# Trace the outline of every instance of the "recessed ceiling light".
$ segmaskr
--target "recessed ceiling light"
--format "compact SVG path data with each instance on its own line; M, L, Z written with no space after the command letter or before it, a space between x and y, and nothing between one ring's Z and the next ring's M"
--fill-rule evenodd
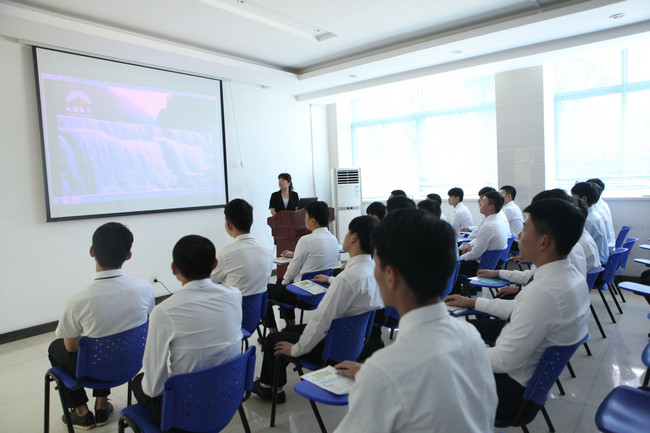
M456 50L451 51L451 54L458 55L462 53L463 51L458 49Z
M608 17L611 19L615 19L613 20L619 19L624 17L626 15L623 13L617 13L610 16Z

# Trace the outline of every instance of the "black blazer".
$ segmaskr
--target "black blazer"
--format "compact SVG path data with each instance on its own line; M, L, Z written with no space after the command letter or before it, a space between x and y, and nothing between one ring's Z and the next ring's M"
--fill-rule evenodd
M285 208L280 189L279 191L273 192L270 198L269 208L274 208L278 212L284 210L289 210L294 211L299 203L299 198L298 194L294 191L289 191L289 197L288 206L289 207Z

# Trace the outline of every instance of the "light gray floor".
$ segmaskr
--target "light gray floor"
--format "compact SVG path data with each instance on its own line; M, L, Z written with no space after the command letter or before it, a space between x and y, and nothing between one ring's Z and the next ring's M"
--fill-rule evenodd
M591 298L607 334L607 339L602 339L594 321L590 318L590 331L593 339L589 343L593 356L589 358L581 347L571 361L577 375L575 379L570 378L568 371L563 372L561 379L567 394L561 397L557 389L553 387L546 406L557 432L596 432L594 418L598 405L613 387L623 384L639 387L646 369L640 358L641 353L648 342L650 322L647 318L650 307L643 298L626 292L627 303L623 305L624 315L614 313L618 323L612 324L597 293L593 292ZM54 337L52 332L23 340L0 345L0 417L2 424L0 431L12 433L42 431L44 374L49 366L46 354L48 345ZM291 389L298 379L296 373L290 372L286 404L278 406L276 428L269 428L270 404L253 397L244 404L252 432L319 432L317 424L307 400L295 394ZM329 431L333 431L344 415L348 408L319 405ZM58 396L52 387L51 416L51 432L56 433L67 432L60 421L61 411ZM118 413L126 404L126 385L114 390L111 399ZM540 414L529 427L531 432L547 432L547 427ZM98 433L117 432L117 413L108 425L94 430ZM239 416L235 416L224 432L242 432ZM495 429L495 432L521 432L519 428ZM257 373L261 365L261 357L257 358ZM387 331L383 339L389 344Z

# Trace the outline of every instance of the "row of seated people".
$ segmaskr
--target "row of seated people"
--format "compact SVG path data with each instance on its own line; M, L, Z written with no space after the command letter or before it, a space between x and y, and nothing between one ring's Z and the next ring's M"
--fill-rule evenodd
M290 313L283 314L289 326L281 333L267 313L270 334L265 340L261 376L252 390L262 399L271 399L271 377L277 354L320 357L323 340L332 320L391 305L400 313L400 338L392 345L369 355L362 365L351 359L336 366L341 374L357 379L350 396L350 409L336 431L425 431L435 424L442 431L490 432L495 419L510 419L521 403L523 390L547 346L573 344L586 336L589 299L584 276L567 258L584 232L585 214L567 198L539 198L525 210L529 215L519 236L521 254L535 265L535 277L514 300L495 300L484 306L475 299L453 295L444 300L440 299L458 259L456 230L423 207L418 210L397 196L388 201L388 214L379 222L371 217L358 217L351 222L343 246L351 255L345 270L334 279L309 324L297 328ZM226 230L236 241L217 253L211 241L195 234L181 238L173 249L172 271L184 288L154 308L152 285L125 275L120 268L131 257L132 234L120 223L108 223L96 230L90 252L95 259L97 272L94 282L66 302L50 353L51 363L75 371L76 344L81 336L100 337L127 330L145 322L149 313L149 331L143 361L143 371L134 381L135 398L146 407L153 420L161 421L163 383L170 375L202 369L227 361L241 353L242 290L263 291L271 271L271 254L251 238L252 208L244 201L236 198L225 207ZM285 284L299 280L302 273L325 269L339 255L336 240L327 230L327 204L315 201L306 208L306 226L313 232L300 239L281 285L268 285L270 300L299 304L286 296ZM88 408L84 390L69 391L73 424L86 428L107 423L114 409L107 400L110 390L95 391L95 415ZM487 350L480 335L486 332L476 320L475 326L449 316L444 304L473 306L506 319L491 335L497 342ZM248 256L257 260L246 265Z

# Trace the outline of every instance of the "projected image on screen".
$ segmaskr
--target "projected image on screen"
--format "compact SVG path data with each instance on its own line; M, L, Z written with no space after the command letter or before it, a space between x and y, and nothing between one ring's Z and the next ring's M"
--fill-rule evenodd
M36 49L46 183L48 198L48 220L195 208L223 205L227 202L221 100L221 85L219 81L52 51Z

